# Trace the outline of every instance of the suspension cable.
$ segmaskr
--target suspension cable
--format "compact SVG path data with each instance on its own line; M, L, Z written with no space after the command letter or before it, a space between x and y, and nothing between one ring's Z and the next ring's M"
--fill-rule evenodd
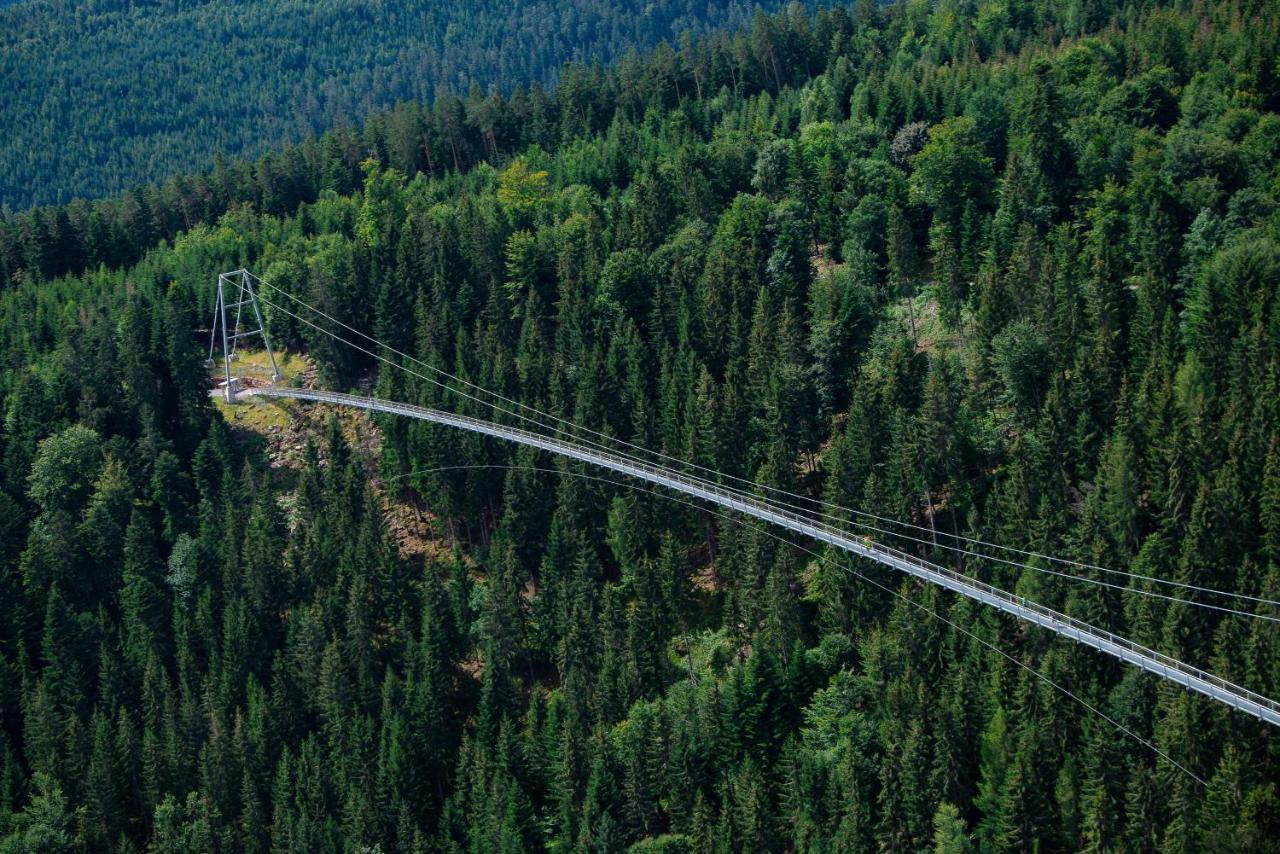
M619 453L644 462L641 457L626 454L609 445L575 436L574 430L601 438L651 456L782 495L793 500L777 502L780 506L812 513L818 518L839 523L849 523L846 517L795 504L794 499L880 522L951 538L955 540L1052 562L1196 592L1280 607L1280 601L1115 569L1012 547L925 527L831 503L721 472L599 432L507 397L443 370L379 341L250 272L255 281L319 316L402 358L421 366L434 373L498 400L570 428L566 430L507 409L419 373L391 360L383 361L450 392L526 422L613 453ZM1090 580L1080 576L1059 572L931 542L930 545L1072 579ZM356 345L321 327L308 323L313 327L350 346ZM295 319L302 320L299 316L266 300L260 293L258 298ZM744 495L752 495L748 491L712 480L701 478ZM873 529L907 539L913 539L905 534ZM1189 601L1153 593L1158 596L1175 601ZM1126 590L1131 588L1110 584L1112 588ZM1208 605L1213 610L1231 610Z
M951 547L947 547L975 558L994 560L1034 571L1063 577L1072 580L1105 587L1131 594L1149 596L1244 617L1261 619L1273 622L1280 622L1277 618L1263 615L1161 594L1132 587L1124 587L1095 579L1063 573L1028 564L1021 564L1003 559ZM262 302L354 349L433 384L442 385L439 381L423 375L394 361L351 342L284 308L259 295ZM645 462L606 448L601 449L637 462ZM899 533L894 533L890 535L911 539L915 539ZM468 398L476 399L464 392L457 392ZM925 540L915 540L926 545L931 545ZM747 496L770 503L767 499L760 499L753 496ZM494 406L483 401L477 401L485 405ZM870 527L862 523L853 523L865 527ZM527 421L532 420L517 415ZM588 445L593 443L582 442Z
M924 545L944 549L970 557L994 562L1116 590L1121 592L1147 596L1244 617L1260 619L1271 622L1280 622L1280 618L1182 598L1134 587L1124 586L1007 559L970 550L929 541L854 520L841 519L830 514L819 514L840 524L873 531ZM553 429L542 423L456 389L372 351L364 348L259 295L259 299L267 305L324 334L365 354L416 377L471 400L545 429ZM1253 600L1268 604L1280 605L1280 602L1205 588L1112 570L1138 580L1156 581L1197 591ZM554 430L560 435L567 436L586 445L617 454L638 462L648 462L602 444L581 439L562 430ZM779 501L780 506L800 509ZM741 495L750 495L739 490L731 490Z

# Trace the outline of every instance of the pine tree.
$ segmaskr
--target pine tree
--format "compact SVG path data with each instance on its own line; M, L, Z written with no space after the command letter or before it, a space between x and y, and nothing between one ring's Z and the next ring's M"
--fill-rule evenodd
M934 832L933 841L935 854L969 854L974 850L966 832L965 825L958 809L950 803L944 802L939 806L933 821Z
M169 621L168 616L169 603L166 597L161 573L162 569L157 553L150 522L141 510L135 508L125 536L121 599L126 637L126 657L139 675L147 665L148 660L153 653L161 653L168 648Z
M499 723L515 709L515 673L522 635L523 609L517 586L517 568L512 547L509 543L494 543L494 554L481 621L480 650L485 663L480 702L478 733L482 743L491 743L497 736Z
M86 808L82 821L81 836L91 845L105 847L114 844L124 827L126 817L121 762L110 720L99 711L95 711L90 723L92 734L92 748L85 785Z

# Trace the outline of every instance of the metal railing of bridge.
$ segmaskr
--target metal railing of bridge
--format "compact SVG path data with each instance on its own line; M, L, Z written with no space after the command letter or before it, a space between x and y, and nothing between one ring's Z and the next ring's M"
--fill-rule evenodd
M1127 662L1267 722L1280 727L1280 703L1186 663L1115 634L963 574L902 551L860 537L758 498L665 468L606 451L475 418L408 404L334 392L285 388L250 388L239 392L238 397L284 398L346 406L415 418L530 446L669 488L776 525L890 567L988 605Z

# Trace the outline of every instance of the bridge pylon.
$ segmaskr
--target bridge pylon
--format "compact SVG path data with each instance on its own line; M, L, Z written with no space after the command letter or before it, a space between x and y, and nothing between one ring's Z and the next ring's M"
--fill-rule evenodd
M236 358L237 343L240 339L260 335L271 363L273 383L282 379L250 274L246 269L242 269L219 274L216 287L216 300L210 334L208 365L212 367L216 364L214 356L219 330L221 334L224 381L219 385L228 403L235 403L243 378L233 376L232 363ZM254 328L241 329L242 310L248 305L252 310ZM230 311L234 309L234 316L229 320Z

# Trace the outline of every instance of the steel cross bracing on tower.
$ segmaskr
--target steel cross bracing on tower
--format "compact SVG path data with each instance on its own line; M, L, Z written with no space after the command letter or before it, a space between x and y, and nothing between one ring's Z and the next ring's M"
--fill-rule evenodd
M232 375L232 362L235 358L236 348L239 339L257 335L262 336L272 369L272 381L279 381L282 377L278 367L253 285L251 274L244 268L235 271L219 274L217 282L214 315L210 330L209 355L206 363L211 367L215 365L214 355L217 332L221 329L222 357L225 379L222 388L227 402L233 402L238 382ZM241 310L246 305L251 305L257 328L240 331ZM228 325L227 313L229 309L235 309L234 321ZM228 302L228 293L232 288L236 289L234 302Z
M332 392L281 388L251 388L232 393L228 384L228 399L251 397L286 398L348 406L411 417L523 444L601 467L684 493L774 524L904 572L996 608L1142 668L1276 726L1280 726L1280 703L1197 668L1117 635L936 564L771 504L767 501L635 459L487 421L418 406Z

